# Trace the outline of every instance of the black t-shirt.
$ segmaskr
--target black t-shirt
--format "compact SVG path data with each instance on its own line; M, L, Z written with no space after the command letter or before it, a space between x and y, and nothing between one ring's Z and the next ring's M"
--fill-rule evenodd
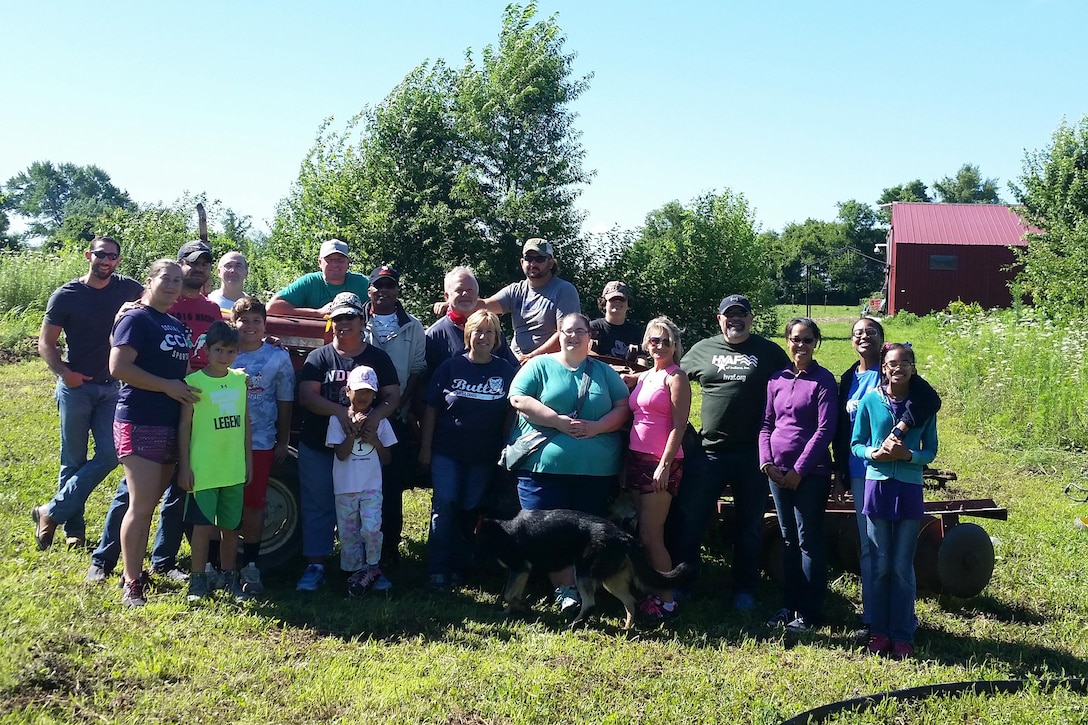
M310 381L319 383L321 396L346 407L349 403L345 390L348 371L360 365L365 365L374 369L377 375L379 388L391 385L400 386L396 368L387 353L368 343L361 353L353 357L340 354L331 343L310 352L298 376L299 383ZM318 415L306 410L301 424L300 440L312 448L324 451L329 417Z
M63 329L68 349L67 356L68 367L100 383L109 380L108 363L110 347L110 335L116 313L124 303L139 299L144 287L136 280L114 273L105 287L98 289L86 284L79 279L72 280L55 290L49 299L44 319L46 323Z
M756 447L766 405L767 383L772 374L790 365L790 359L780 345L753 333L743 343L731 344L720 334L698 342L683 355L680 365L691 381L700 385L702 396L700 416L702 424L700 431L704 448L717 451L735 451Z
M626 359L629 345L641 347L644 331L644 327L627 320L621 325L615 325L608 322L604 317L590 322L590 330L595 352L599 355L606 355Z

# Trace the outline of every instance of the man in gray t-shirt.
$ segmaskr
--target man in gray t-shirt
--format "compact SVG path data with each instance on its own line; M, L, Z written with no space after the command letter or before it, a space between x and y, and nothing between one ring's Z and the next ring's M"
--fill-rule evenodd
M520 263L526 279L506 286L495 295L482 301L482 307L496 314L511 313L515 337L510 347L522 363L534 356L559 350L558 322L567 314L580 311L580 302L577 290L572 284L557 277L555 271L554 246L542 238L531 238L524 245Z

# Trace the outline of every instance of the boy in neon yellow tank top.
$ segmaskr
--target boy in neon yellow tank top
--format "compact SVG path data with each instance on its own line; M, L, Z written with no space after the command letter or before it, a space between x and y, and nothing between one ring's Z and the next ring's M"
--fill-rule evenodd
M183 406L179 426L179 485L189 492L186 498L185 522L194 526L191 542L192 566L188 597L190 601L197 601L216 588L225 588L238 598L244 597L236 568L239 531L242 517L244 487L252 469L250 424L248 414L247 376L244 372L230 369L240 350L238 331L223 321L215 321L210 327L204 340L209 360L205 368L185 377L190 385L202 384L200 399L195 404ZM220 556L225 582L208 564L208 544L214 538L221 539Z

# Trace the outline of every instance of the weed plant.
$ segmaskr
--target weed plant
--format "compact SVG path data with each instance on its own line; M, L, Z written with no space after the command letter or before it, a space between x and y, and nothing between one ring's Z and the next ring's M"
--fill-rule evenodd
M87 262L81 254L71 253L53 254L33 252L0 253L0 313L12 313L19 314L33 310L44 311L49 297L55 289L64 283L86 272Z
M943 354L929 354L943 399L961 416L966 424L1001 445L1022 449L1030 447L1041 448L1088 449L1088 369L1085 352L1088 347L1088 332L1081 323L1063 323L1036 317L1031 309L984 312L974 306L956 305L940 327L940 338Z

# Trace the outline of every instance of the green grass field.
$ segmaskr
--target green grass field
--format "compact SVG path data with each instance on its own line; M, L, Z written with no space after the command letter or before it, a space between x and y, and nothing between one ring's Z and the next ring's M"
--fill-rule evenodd
M1080 479L1084 455L1043 447L1013 447L968 428L954 405L942 412L939 467L955 470L960 478L940 497L991 497L1009 508L1009 521L980 521L996 540L997 570L983 594L968 600L928 596L919 602L918 658L904 663L872 658L857 651L850 637L859 590L855 575L833 572L826 627L799 639L787 639L759 624L778 607L778 587L766 579L757 593L758 610L748 616L729 610L720 531L707 535L709 566L697 596L667 628L622 632L619 603L601 593L602 619L587 631L569 633L559 615L541 602L527 618L505 619L496 600L503 578L494 572L451 594L429 592L424 561L428 494L419 490L407 493L404 556L391 593L351 601L344 596L344 577L334 572L324 590L304 596L293 591L300 567L268 575L268 598L239 605L224 599L193 608L180 585L161 583L145 609L122 610L116 585L85 585L87 553L35 549L29 511L55 489L57 432L51 382L40 360L0 366L0 548L0 722L347 722L369 717L388 723L715 722L777 723L820 704L901 688L974 679L1088 677L1088 580L1083 574L1088 532L1073 528L1074 515L1088 513L1061 496L1064 483ZM1088 721L1088 701L1069 691L1046 694L1031 688L1017 695L942 698L910 703L886 702L874 711L844 716L836 722L944 723L1059 723ZM838 375L852 360L848 337L852 308L815 309L826 339L816 358ZM889 324L888 340L910 339L937 376L946 346L934 326ZM91 496L87 519L95 535L118 478L117 472ZM548 593L540 581L533 590L542 601ZM779 311L783 322L797 311Z

